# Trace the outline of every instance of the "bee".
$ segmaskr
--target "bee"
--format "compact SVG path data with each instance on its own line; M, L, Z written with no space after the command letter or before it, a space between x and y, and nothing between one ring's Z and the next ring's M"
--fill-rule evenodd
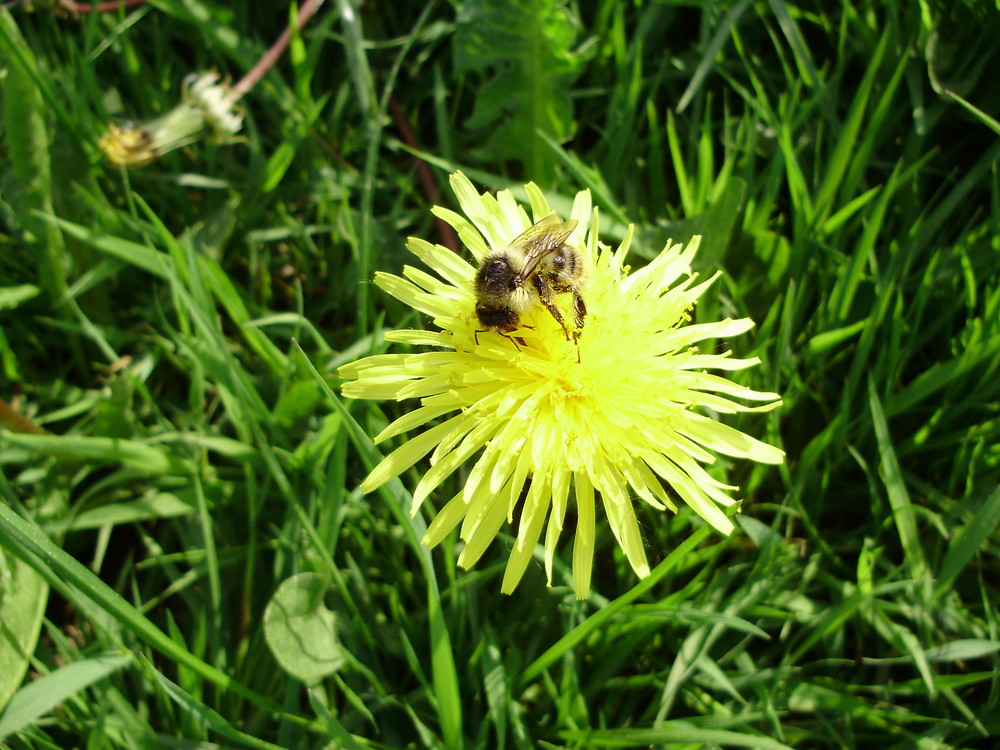
M580 289L586 280L586 267L582 256L565 242L577 225L577 220L563 221L554 213L531 226L502 250L493 251L483 258L475 277L476 315L484 331L494 329L505 336L520 327L520 317L537 302L542 304L562 328L567 340L578 339L587 311ZM571 293L573 297L573 315L576 328L571 334L560 310L554 301L555 294Z

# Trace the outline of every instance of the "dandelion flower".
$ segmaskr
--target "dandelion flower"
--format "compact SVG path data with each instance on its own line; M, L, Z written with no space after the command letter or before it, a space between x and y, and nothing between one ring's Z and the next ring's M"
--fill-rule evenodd
M143 166L156 160L166 153L188 145L202 138L219 143L233 142L242 126L243 114L236 106L228 84L220 81L217 72L188 75L182 83L182 103L159 118L143 124L111 125L97 143L110 163L131 168Z
M769 410L781 404L776 394L753 391L707 371L741 370L760 361L698 351L697 342L734 337L753 327L749 319L690 324L692 306L718 276L699 282L691 267L699 237L684 246L670 243L653 261L633 272L625 265L632 229L615 251L598 242L597 213L587 191L577 194L570 217L578 223L566 242L581 254L591 270L583 293L588 311L583 326L570 337L545 307L537 303L521 316L521 327L508 333L483 329L475 314L475 266L441 245L410 237L407 246L434 274L406 265L402 277L378 272L374 282L386 292L433 319L437 331L399 330L386 333L387 341L434 350L371 356L340 368L345 397L367 399L420 399L420 406L393 422L374 439L378 442L424 427L423 431L386 456L364 481L361 488L369 493L430 455L428 468L413 491L412 513L460 467L468 467L460 489L437 513L422 542L432 548L460 523L463 546L458 563L466 569L476 562L504 524L518 516L517 535L500 588L509 594L521 579L545 526L544 561L550 586L556 545L571 507L576 508L572 582L578 599L589 593L599 507L635 573L641 578L650 573L634 509L635 498L659 510L674 510L679 499L723 535L735 528L723 508L734 505L736 487L719 482L703 469L719 454L773 464L783 461L783 452L702 413L707 408L718 414ZM455 172L450 181L465 216L437 206L432 213L452 225L477 263L553 212L535 184L526 185L531 215L506 191L480 195L464 175ZM572 320L572 295L557 296L565 320Z

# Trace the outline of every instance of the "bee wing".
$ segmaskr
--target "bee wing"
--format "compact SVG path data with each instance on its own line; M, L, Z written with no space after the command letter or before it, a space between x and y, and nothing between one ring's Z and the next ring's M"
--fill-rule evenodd
M524 264L518 276L522 282L531 277L538 265L544 258L562 247L569 236L575 229L578 223L574 218L563 222L556 214L550 214L527 229L510 243L510 248L522 251L524 255Z

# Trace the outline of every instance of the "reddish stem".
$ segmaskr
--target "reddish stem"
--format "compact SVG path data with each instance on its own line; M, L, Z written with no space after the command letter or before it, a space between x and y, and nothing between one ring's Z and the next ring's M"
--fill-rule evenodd
M416 151L421 150L419 144L411 127L396 98L390 97L390 107L393 118L404 142ZM436 205L439 193L436 183L427 164L424 160L414 157L419 179L428 202ZM454 252L459 253L457 236L453 228L445 221L436 217L436 221L442 242L447 247Z
M105 2L93 3L80 3L73 0L59 0L59 5L74 14L85 13L94 11L102 13L115 11L121 8L128 8L144 4L147 0L106 0Z
M232 88L228 96L229 100L235 102L251 90L254 86L282 55L290 42L291 30L286 27L279 37L253 68ZM297 20L297 28L299 32L325 0L306 0L299 10Z

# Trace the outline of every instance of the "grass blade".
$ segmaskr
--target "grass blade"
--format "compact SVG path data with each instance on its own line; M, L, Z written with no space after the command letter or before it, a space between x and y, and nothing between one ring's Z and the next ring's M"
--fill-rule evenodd
M933 599L938 599L950 589L955 579L985 542L992 537L1000 521L1000 487L998 487L989 496L973 517L958 532L951 540L939 572L933 594Z
M131 657L121 654L106 654L65 665L36 680L30 682L14 695L0 717L0 740L27 727L71 697L101 679L129 664Z
M868 400L881 458L881 472L906 561L909 568L911 578L919 585L928 582L927 571L916 523L916 518L895 452L884 413L873 382L869 378L868 385Z

